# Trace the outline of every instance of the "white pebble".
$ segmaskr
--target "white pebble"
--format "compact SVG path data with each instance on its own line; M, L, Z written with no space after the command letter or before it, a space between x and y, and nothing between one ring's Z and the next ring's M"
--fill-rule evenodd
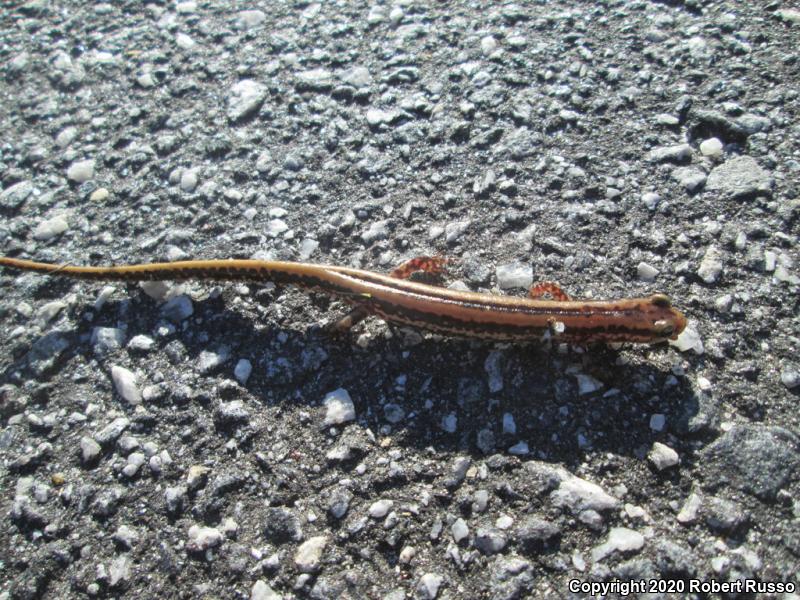
M712 284L716 282L721 274L723 267L721 254L717 248L713 245L708 247L697 271L698 276L707 284Z
M659 270L645 262L640 262L637 267L637 272L638 276L642 281L651 282L655 280L659 273Z
M664 444L656 441L648 454L648 459L659 472L676 465L680 462L679 456L675 450Z
M592 550L592 558L595 563L615 552L628 552L637 551L644 546L644 536L641 534L631 529L623 527L615 527L610 530L607 540Z
M35 240L44 241L53 238L65 232L69 227L67 220L62 216L55 216L55 217L45 220L39 223L33 232L33 236Z
M384 499L375 502L369 507L368 512L369 516L373 518L382 518L388 514L389 510L394 506L394 502L392 500Z
M702 155L712 158L718 158L722 156L723 152L723 143L717 138L715 137L702 141L699 148Z
M528 289L531 286L533 278L533 271L532 266L520 263L509 263L511 264L499 265L496 269L496 274L498 285L501 289L518 288Z
M326 408L326 415L324 421L324 426L336 425L351 421L356 418L355 407L349 394L344 388L340 388L327 394L323 400L323 403Z
M188 539L186 545L187 550L194 552L200 552L212 547L219 545L223 539L223 535L218 529L210 527L202 527L194 524L188 531Z
M302 543L298 548L294 557L294 563L298 570L303 573L312 573L319 570L322 554L328 541L327 537L323 536L315 536Z
M135 374L126 368L119 366L113 366L111 370L112 379L115 385L116 390L122 398L131 404L140 404L142 399L140 389L138 388Z
M94 176L95 160L84 160L73 163L68 169L67 174L68 179L77 183L83 183L91 179Z

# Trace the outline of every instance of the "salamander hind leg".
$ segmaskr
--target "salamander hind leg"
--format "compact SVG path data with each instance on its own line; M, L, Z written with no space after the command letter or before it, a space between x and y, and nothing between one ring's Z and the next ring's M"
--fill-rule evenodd
M447 271L445 266L450 260L440 256L419 256L406 261L389 273L391 277L401 279L407 279L417 272L422 272L439 279Z
M354 326L369 316L369 311L363 306L356 306L343 317L334 322L330 323L326 328L327 331L340 334L349 331Z
M566 301L570 300L569 295L557 284L553 282L537 282L529 289L528 296L533 299L548 299L556 301Z

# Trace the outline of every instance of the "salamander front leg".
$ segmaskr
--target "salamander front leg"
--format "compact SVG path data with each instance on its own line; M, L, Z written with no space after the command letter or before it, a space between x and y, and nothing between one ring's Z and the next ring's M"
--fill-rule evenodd
M569 301L570 299L569 295L557 284L553 282L538 282L532 286L529 290L528 296L533 299L547 299L557 301ZM549 299L545 297L549 295Z
M406 261L394 269L390 274L391 277L401 279L409 279L414 273L421 272L433 276L436 280L441 280L441 276L446 273L446 269L445 265L449 262L449 259L439 256L419 256Z
M440 281L442 275L446 272L445 265L449 260L439 256L430 257L426 256L419 256L406 261L390 272L389 276L398 279L409 279L414 273L422 272ZM338 333L344 333L369 316L370 312L363 306L356 306L346 315L337 321L328 326L328 330Z

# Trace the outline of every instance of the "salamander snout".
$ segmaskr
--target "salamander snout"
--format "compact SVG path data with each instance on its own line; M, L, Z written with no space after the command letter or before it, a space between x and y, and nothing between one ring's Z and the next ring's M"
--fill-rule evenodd
M656 294L650 297L650 301L653 306L658 312L653 321L653 330L657 337L665 339L670 339L675 340L683 331L687 324L687 319L682 313L673 307L668 296L661 294Z

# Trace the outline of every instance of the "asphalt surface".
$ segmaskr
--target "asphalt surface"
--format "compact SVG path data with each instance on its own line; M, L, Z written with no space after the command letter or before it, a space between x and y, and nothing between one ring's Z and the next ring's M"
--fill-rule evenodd
M0 285L0 599L67 598L415 598L752 597L796 598L800 554L798 452L800 229L800 11L788 2L678 1L360 3L49 2L40 0L0 7L0 254L59 263L108 265L199 258L274 258L355 266L385 273L412 256L438 254L454 259L445 285L521 296L534 281L555 281L577 298L628 297L664 291L691 321L677 343L652 346L498 345L440 337L368 320L343 337L327 335L322 326L345 313L339 301L269 285L199 282L144 286L82 282L2 271Z

